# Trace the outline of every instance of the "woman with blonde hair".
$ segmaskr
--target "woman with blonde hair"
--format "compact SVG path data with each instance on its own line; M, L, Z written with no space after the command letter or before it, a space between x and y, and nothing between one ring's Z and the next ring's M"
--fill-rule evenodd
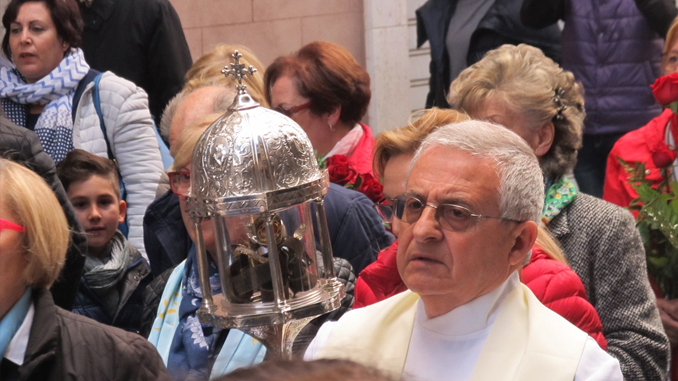
M239 62L247 67L252 66L258 70L252 75L245 76L243 79L243 84L247 85L247 91L255 101L266 107L270 107L265 97L264 82L265 68L255 55L246 47L241 45L223 44L219 44L209 52L197 59L185 75L186 83L181 92L190 92L206 85L221 85L234 89L238 82L231 76L226 76L221 72L224 67L230 68L230 64L233 60L232 55L236 49L243 56L239 58Z
M66 219L54 193L36 173L8 160L0 159L0 351L3 355L2 379L19 379L64 380L76 375L83 379L148 380L169 379L166 371L153 347L140 336L100 324L90 319L75 315L54 305L51 295L47 290L57 277L63 264L69 240L69 231Z
M520 272L520 278L535 294L541 302L593 337L604 350L606 346L599 317L592 305L587 300L586 293L580 279L567 264L560 248L545 228L540 226L537 239L528 262ZM454 110L432 108L412 115L407 126L379 134L376 139L374 160L375 172L383 178L386 200L377 206L384 218L392 224L394 234L398 235L399 220L394 217L390 200L402 194L405 190L406 175L415 152L425 138L441 126L470 119L467 115ZM404 291L406 287L397 270L396 261L398 241L380 253L376 262L365 268L359 275L355 289L356 299L353 307L362 307L384 299Z
M453 108L467 112L472 118L492 121L503 125L521 136L530 146L539 160L545 180L545 205L541 220L560 243L569 264L583 282L587 294L600 316L610 354L619 360L624 377L628 379L660 379L665 372L668 349L668 341L663 331L646 272L645 254L632 215L624 209L578 191L565 175L573 169L582 140L583 121L585 116L583 89L571 73L562 69L538 49L527 45L505 45L487 53L483 59L465 70L451 83L448 101Z

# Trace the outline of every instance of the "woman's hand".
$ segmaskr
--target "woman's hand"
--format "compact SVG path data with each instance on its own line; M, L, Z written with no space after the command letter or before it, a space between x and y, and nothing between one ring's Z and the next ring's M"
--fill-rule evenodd
M657 299L657 304L663 326L673 348L678 344L678 299L669 300L663 299Z

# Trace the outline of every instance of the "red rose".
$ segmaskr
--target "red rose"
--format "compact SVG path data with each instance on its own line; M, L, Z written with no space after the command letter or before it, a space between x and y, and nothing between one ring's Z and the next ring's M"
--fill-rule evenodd
M665 76L659 77L651 87L653 95L657 101L660 105L665 106L675 101L678 101L678 72Z
M346 156L342 155L334 155L326 158L326 162L328 167L331 165L335 165L347 167L351 166L349 160Z
M371 174L367 173L361 175L362 181L358 189L358 191L364 194L374 202L380 202L383 198L383 185L375 178Z
M326 159L327 168L329 175L330 181L339 185L343 186L352 182L356 179L357 175L357 171L353 169L348 160L345 156L341 155L334 155Z
M657 168L663 168L671 166L676 159L677 155L676 151L670 150L666 145L662 145L664 146L659 148L651 153L652 160L654 164Z

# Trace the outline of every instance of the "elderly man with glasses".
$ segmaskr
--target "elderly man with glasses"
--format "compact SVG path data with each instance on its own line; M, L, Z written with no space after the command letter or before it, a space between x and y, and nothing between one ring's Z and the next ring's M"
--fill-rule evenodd
M406 193L395 199L394 213L401 222L397 259L398 271L409 290L376 304L348 313L337 322L325 323L306 353L306 358L345 358L376 367L396 377L412 377L419 380L527 380L538 379L561 380L622 380L619 363L605 352L586 334L541 304L527 287L520 283L517 271L526 261L537 234L537 225L543 205L543 180L538 162L532 151L518 135L498 125L477 121L467 121L442 127L425 139L413 159L406 181Z

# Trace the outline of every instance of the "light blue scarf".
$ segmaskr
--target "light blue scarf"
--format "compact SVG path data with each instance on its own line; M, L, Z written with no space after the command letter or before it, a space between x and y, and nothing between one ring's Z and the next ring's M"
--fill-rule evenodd
M154 322L153 327L148 339L157 349L166 366L176 368L178 364L168 365L171 354L172 345L179 330L185 326L182 322L180 311L184 295L184 286L187 261L184 261L174 269L162 294L157 316ZM224 343L218 354L210 373L210 379L218 377L239 368L251 366L262 362L267 350L260 342L241 331L231 328ZM202 337L201 332L195 332Z
M31 293L31 289L27 288L22 297L15 304L0 322L0 359L1 361L10 343L21 326L29 310L32 303Z
M84 55L81 49L73 49L52 72L35 83L28 85L16 69L8 68L0 68L0 96L5 114L13 123L26 128L26 106L31 104L46 105L38 120L34 131L39 138L44 149L53 159L57 163L64 159L67 152L73 149L73 123L72 114L74 93L81 79L86 75L90 68L84 59Z

